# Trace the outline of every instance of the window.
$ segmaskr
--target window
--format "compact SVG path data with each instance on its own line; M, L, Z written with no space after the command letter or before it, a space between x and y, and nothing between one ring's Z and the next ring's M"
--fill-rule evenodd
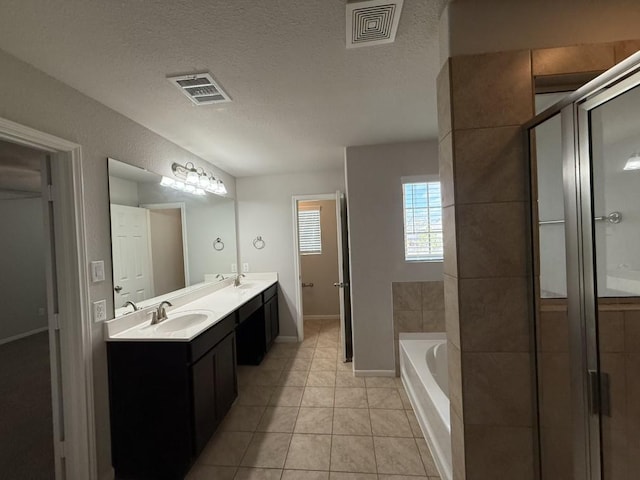
M309 254L322 254L320 214L320 207L302 207L298 212L298 227L299 249L299 253L304 255Z
M443 254L442 207L440 181L413 181L403 179L404 240L406 261L443 261Z

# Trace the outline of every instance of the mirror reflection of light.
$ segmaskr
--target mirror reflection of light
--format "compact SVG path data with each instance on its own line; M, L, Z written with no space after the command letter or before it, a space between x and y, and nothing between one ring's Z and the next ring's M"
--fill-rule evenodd
M640 170L640 153L636 152L628 158L624 167L624 170L628 171L631 170Z

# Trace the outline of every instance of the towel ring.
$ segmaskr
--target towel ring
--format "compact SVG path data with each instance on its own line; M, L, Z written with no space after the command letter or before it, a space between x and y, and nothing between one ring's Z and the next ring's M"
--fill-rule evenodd
M218 237L213 244L213 246L214 250L218 251L222 251L224 248L224 243L222 242L220 237Z
M253 247L259 250L263 249L265 247L265 243L261 236L257 236L253 241Z

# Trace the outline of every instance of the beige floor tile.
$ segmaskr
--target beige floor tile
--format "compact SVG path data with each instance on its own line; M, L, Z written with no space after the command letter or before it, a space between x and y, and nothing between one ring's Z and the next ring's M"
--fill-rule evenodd
M432 480L432 477L420 476L398 475L379 475L378 478L380 480Z
M291 434L279 433L255 433L241 462L241 466L250 467L273 468L282 469L285 461L291 438Z
M336 408L334 411L333 426L333 435L372 435L371 423L369 416L369 410L361 408Z
M212 438L205 447L198 459L198 463L206 465L227 466L236 466L240 465L241 461L252 438L252 434L247 432L226 432L218 431Z
M397 388L404 388L404 385L401 377L399 376L397 376L394 378Z
M267 356L268 357L264 358L259 367L264 370L283 370L285 366L289 363L289 359L287 358Z
M366 436L341 436L337 435L332 437L331 458L331 471L369 473L376 473L376 467L372 437Z
M219 427L221 431L250 432L254 432L264 412L265 408L264 406L242 406L234 405L227 414Z
M318 339L316 345L317 348L337 348L338 344L338 339L328 338L324 338L318 337Z
M255 367L252 368L256 368L247 378L246 384L250 385L263 386L276 386L281 375L281 370L261 370Z
M325 358L333 360L337 360L337 348L316 348L315 351L314 358Z
M396 389L397 387L395 380L395 377L365 377L366 388L392 388Z
M398 388L397 390L403 404L403 408L407 410L412 410L413 408L410 401L408 396L404 388Z
M191 470L185 479L186 480L233 480L237 470L237 467L229 467L213 466L196 464Z
M323 370L324 371L331 371L335 372L337 369L336 359L320 358L314 357L309 368L313 371Z
M307 380L306 386L317 386L334 387L336 382L336 375L335 371L319 371L311 370L308 375Z
M301 407L297 418L294 431L297 433L305 433L328 434L332 433L332 423L334 408L316 407L311 408L305 407Z
M413 433L411 429L404 410L370 409L370 416L373 435L378 436L411 437L413 437Z
M257 427L256 431L263 432L273 432L292 433L297 418L299 407L290 407L280 406L278 407L267 407L260 422Z
M282 480L329 480L329 472L323 471L313 471L291 470L284 470Z
M353 363L351 362L345 362L339 357L338 356L337 365L337 370L340 372L347 372L353 375Z
M346 387L342 388L336 387L335 392L335 407L356 408L368 408L366 392L365 388L358 388Z
M318 334L306 334L305 332L305 337L303 341L301 342L300 346L303 348L312 348L316 347L318 340Z
M357 473L335 472L330 472L330 480L377 480L378 478L377 474L361 473Z
M299 406L301 401L304 388L302 387L277 387L274 391L270 399L270 406Z
M269 400L275 388L276 387L248 385L239 387L238 399L236 401L235 406L264 406L268 405Z
M283 343L275 343L269 351L267 357L280 358L289 358L294 357L298 349L298 344L290 343L291 344Z
M294 434L292 438L285 464L285 468L289 469L310 470L329 470L330 465L331 445L331 435L303 434Z
M300 348L293 357L294 358L301 358L312 359L315 353L315 348Z
M307 407L334 407L334 400L335 388L331 387L305 387L301 405Z
M416 441L426 472L429 477L438 477L439 473L436 467L435 462L424 438L419 438L421 439L416 439Z
M338 370L336 377L336 387L364 387L365 385L364 378L360 377L355 377L352 372L346 372Z
M418 421L413 411L411 410L405 410L412 432L414 437L419 438L424 438L423 434Z
M311 366L312 358L295 357L289 360L289 363L285 366L285 370L300 370L305 371L309 370L310 366Z
M289 370L285 369L282 373L281 377L279 378L278 385L283 386L299 386L301 387L306 385L308 375L308 371L304 370Z
M402 402L396 388L367 388L367 400L370 408L397 409L403 409Z
M243 467L239 468L234 480L281 480L282 470L280 469L247 468Z
M373 437L375 449L375 454L376 462L379 474L424 475L426 474L415 440L411 438L381 437Z

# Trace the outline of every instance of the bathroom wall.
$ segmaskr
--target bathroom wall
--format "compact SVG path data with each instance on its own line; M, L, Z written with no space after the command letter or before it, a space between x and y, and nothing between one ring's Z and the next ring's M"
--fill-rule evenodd
M393 318L392 282L442 281L442 262L405 262L404 255L402 192L401 177L415 175L434 175L438 173L438 161L437 142L411 142L381 145L348 147L346 153L347 200L350 242L352 317L354 340L354 370L358 373L376 373L393 375L395 371L395 354Z
M0 344L4 339L47 328L47 322L45 311L47 305L46 294L45 261L46 245L44 235L43 200L39 197L24 199L0 199L0 223L2 227L0 238L0 299L3 309L0 319Z
M299 208L314 206L320 207L320 214L322 254L300 255L301 281L305 283L313 283L314 287L306 287L302 289L303 297L303 313L305 318L309 318L321 316L339 317L340 307L338 290L334 285L338 280L338 254L337 233L336 200L328 200L324 201L311 201L299 202Z
M399 336L400 332L445 332L444 281L434 281L430 282L392 282L393 309L394 337L394 345L398 345ZM395 348L395 361L396 375L399 376L399 349Z
M248 263L251 272L278 272L280 288L279 302L280 312L280 335L284 337L297 337L295 314L295 291L299 279L294 278L294 260L297 253L294 248L293 211L292 196L334 193L338 190L344 191L345 186L343 170L307 173L237 178L237 194L239 249L241 263ZM254 248L252 242L259 235L265 241L265 247L260 250Z
M186 163L190 161L222 177L231 196L235 195L235 179L185 150L116 112L12 56L0 50L0 118L11 120L82 145L86 229L89 260L105 260L106 279L112 278L111 261L107 157L113 157L170 177L172 162ZM91 324L93 342L94 388L98 470L100 477L109 476L111 471L106 354L102 324ZM112 281L89 284L90 301L106 299L109 312L113 308Z

